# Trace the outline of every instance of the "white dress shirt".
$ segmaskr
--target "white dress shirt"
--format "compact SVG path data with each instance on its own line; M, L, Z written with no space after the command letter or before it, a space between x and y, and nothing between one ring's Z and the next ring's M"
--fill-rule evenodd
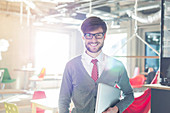
M106 60L106 55L102 52L95 58L93 58L90 56L85 52L82 54L82 59L81 60L83 64L83 65L90 76L91 76L93 65L93 63L91 63L92 58L93 59L97 59L98 60L97 64L98 70L98 77L99 75L99 78L102 73L104 69Z

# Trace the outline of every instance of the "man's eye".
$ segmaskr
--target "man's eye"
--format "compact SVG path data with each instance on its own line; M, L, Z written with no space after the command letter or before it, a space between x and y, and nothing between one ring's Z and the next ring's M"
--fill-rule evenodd
M96 34L96 36L102 36L102 34Z
M90 35L91 34L87 34L85 35L89 37Z

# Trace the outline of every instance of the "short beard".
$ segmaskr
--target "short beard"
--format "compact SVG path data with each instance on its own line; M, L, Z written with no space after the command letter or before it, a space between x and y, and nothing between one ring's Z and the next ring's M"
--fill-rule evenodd
M87 46L87 43L85 46L88 51L92 53L96 53L100 51L102 48L104 44L104 43L96 50L98 51L94 51L90 49L91 48Z

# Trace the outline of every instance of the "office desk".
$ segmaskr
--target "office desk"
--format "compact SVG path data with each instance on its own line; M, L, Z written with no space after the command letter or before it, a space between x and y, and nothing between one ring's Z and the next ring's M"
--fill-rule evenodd
M22 94L26 93L26 91L24 90L11 89L2 89L4 90L0 90L0 94L19 94L17 93Z
M31 100L32 106L32 113L36 113L36 107L41 108L45 110L51 110L52 112L53 113L58 113L58 100L56 99L50 99L44 98L46 99L41 99Z
M151 88L151 113L170 113L170 87L168 86L164 86L160 84L148 84L144 85L144 87Z

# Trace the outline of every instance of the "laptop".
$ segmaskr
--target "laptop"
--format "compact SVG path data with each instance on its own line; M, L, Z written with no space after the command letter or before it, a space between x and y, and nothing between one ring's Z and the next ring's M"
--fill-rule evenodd
M112 86L106 85L108 84L101 83L100 82L98 86L97 97L95 111L95 113L101 113L108 109L109 107L113 107L118 101L119 103L120 98L121 90Z

